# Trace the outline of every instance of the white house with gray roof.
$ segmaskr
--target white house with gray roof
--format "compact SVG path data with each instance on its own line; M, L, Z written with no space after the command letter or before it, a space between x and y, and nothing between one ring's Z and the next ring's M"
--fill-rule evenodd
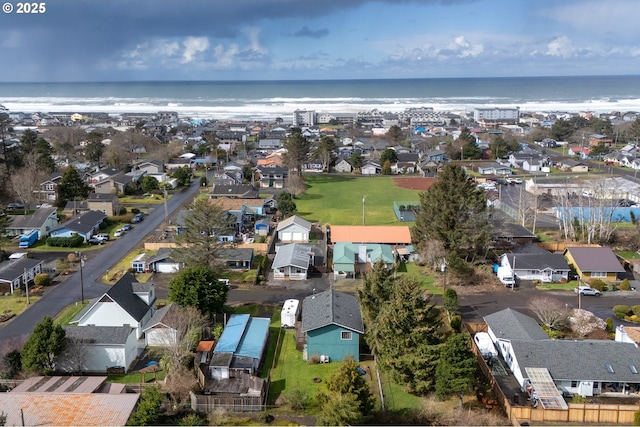
M631 389L640 391L640 353L634 344L605 340L572 340L550 339L534 319L517 311L508 308L484 317L491 338L504 360L523 390L531 390L531 381L527 373L527 368L537 368L546 369L559 390L584 396L591 396L610 391L624 392Z
M563 280L568 280L568 276L570 268L566 259L562 254L553 254L533 244L530 244L512 251L512 252L501 255L501 266L510 271L512 275L522 280L536 280L547 283L556 282Z
M309 237L312 227L312 223L296 215L295 215L280 221L277 227L278 241L285 243L289 243L298 242L305 243L309 242Z
M93 301L74 318L71 323L81 326L121 326L128 325L136 330L136 338L141 338L145 327L155 311L156 296L153 283L141 283L136 281L133 275L127 273L102 296Z
M314 254L311 246L298 243L282 245L277 247L272 267L274 279L295 280L306 280L310 265L313 265L313 260Z
M139 355L135 329L129 326L99 326L88 325L84 326L65 326L67 345L66 349L59 357L56 366L57 371L73 373L103 373L114 368L121 369L126 373Z

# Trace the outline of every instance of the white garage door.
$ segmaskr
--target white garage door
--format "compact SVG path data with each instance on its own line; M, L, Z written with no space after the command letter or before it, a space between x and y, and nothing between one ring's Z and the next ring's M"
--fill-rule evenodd
M178 271L179 270L178 265L177 263L156 263L156 271L159 273L174 273Z
M281 236L281 240L284 241L291 241L293 236L293 233L291 232L282 232Z
M294 232L293 235L293 241L304 241L304 233L300 232Z

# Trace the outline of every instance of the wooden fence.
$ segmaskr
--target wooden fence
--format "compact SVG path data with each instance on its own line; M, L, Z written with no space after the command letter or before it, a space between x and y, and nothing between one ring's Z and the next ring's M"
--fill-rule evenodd
M571 242L539 242L535 244L545 250L552 252L563 252L568 247L599 247L602 245L594 244L590 244Z
M148 251L158 250L162 248L174 248L178 247L177 243L173 242L144 242L144 249ZM233 247L237 248L252 248L255 253L262 254L266 254L268 246L267 243L241 243Z

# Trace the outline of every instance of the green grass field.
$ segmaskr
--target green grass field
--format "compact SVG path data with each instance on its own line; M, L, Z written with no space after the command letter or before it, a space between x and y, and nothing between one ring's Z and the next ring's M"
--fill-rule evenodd
M312 222L318 222L322 224L345 225L362 225L363 213L363 196L365 199L364 208L365 225L397 225L401 223L396 219L393 209L393 202L419 201L419 191L411 190L395 186L391 177L307 176L307 192L295 200L297 207L297 214ZM403 223L408 226L413 223Z

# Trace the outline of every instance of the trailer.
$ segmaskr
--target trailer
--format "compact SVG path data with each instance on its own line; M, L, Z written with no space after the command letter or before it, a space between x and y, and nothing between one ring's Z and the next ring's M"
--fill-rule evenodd
M281 328L294 328L298 317L299 311L299 300L295 299L287 299L284 304L282 309L281 316Z
M31 231L20 236L19 244L19 248L28 248L34 245L38 239L39 235L39 234L38 230L31 230Z

